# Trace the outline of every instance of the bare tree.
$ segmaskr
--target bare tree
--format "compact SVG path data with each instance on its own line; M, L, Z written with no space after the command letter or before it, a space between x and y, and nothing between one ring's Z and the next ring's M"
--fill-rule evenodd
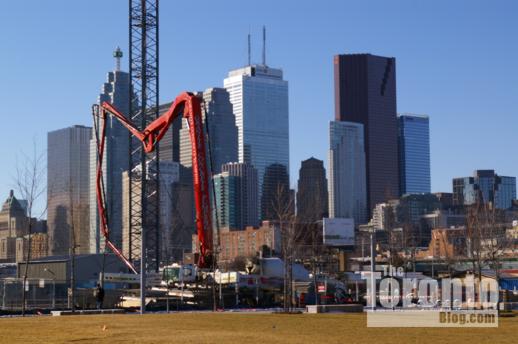
M281 249L284 262L284 286L283 290L284 306L284 311L291 311L292 305L292 293L293 277L292 273L293 253L296 241L296 221L294 213L294 208L293 199L290 195L290 190L286 190L285 185L278 183L274 197L273 197L271 206L272 214L278 223L281 236Z
M33 221L32 221L35 210L35 206L44 195L46 190L45 179L46 166L45 161L45 154L38 151L36 143L34 141L32 155L27 155L21 152L22 160L16 162L16 173L14 180L16 188L22 199L26 200L27 204L27 215L28 219L27 227L28 239L23 278L22 305L22 316L25 316L26 306L28 268L31 257L31 241ZM46 212L46 205L36 217L40 220Z
M505 234L505 225L501 220L497 209L490 203L477 202L468 209L467 216L466 236L467 242L467 255L472 264L474 270L481 281L483 267L489 265L495 272L495 277L498 283L500 276L500 271L501 261L506 252L511 246L511 242Z

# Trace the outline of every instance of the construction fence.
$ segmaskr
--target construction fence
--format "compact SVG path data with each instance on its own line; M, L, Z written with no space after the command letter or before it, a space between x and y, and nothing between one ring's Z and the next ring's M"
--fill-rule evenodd
M67 309L71 308L72 293L68 283L63 282L50 279L27 279L25 285L25 310L52 310ZM23 295L23 278L7 278L5 279L0 279L0 310L7 311L19 311L22 309ZM93 288L77 288L74 292L74 301L76 309L90 309L96 307L96 301L93 292ZM119 301L118 298L112 291L106 290L106 295L104 301L105 307L116 307ZM77 284L81 284L79 280Z

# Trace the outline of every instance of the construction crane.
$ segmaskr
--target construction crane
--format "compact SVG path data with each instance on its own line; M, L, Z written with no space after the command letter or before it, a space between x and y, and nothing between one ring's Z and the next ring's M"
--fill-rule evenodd
M126 264L131 271L138 273L132 261L121 252L120 248L116 247L110 240L110 231L108 223L102 176L102 163L104 155L105 136L107 119L111 113L142 145L143 149L147 154L153 152L175 119L182 113L188 124L192 150L193 173L196 219L196 227L200 248L200 253L197 266L201 268L208 268L212 265L213 253L211 210L209 187L208 163L206 155L206 146L201 109L201 102L199 98L189 92L185 92L180 94L166 112L147 126L144 130L140 130L123 114L108 102L102 102L99 114L101 121L100 136L97 140L98 158L96 178L96 189L101 231L109 248Z

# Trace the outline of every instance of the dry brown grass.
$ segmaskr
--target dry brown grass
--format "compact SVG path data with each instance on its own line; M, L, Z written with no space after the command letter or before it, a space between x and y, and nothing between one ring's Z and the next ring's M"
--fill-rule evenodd
M120 315L96 315L53 317L40 317L0 319L0 343L178 343L349 343L456 343L517 343L518 318L501 318L499 328L466 328L462 329L402 328L395 329L367 328L365 314L325 314L311 315L307 314L293 315L270 314L194 313L174 314Z

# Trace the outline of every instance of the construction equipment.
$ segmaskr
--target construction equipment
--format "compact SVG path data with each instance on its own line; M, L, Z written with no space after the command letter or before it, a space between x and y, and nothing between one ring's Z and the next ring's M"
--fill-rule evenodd
M177 97L167 112L162 115L149 124L144 130L140 131L128 118L109 103L103 102L98 113L102 124L97 144L98 156L97 162L96 189L101 232L105 239L107 245L117 256L121 258L132 272L138 273L133 264L110 240L102 177L102 165L104 152L106 124L108 115L111 114L125 126L133 136L141 142L146 153L153 152L177 116L183 113L183 117L187 120L192 149L193 177L196 217L196 226L198 238L200 245L200 254L197 264L199 268L207 268L211 266L213 255L213 248L211 212L209 189L209 178L207 164L205 136L202 119L200 99L191 93L184 92Z

